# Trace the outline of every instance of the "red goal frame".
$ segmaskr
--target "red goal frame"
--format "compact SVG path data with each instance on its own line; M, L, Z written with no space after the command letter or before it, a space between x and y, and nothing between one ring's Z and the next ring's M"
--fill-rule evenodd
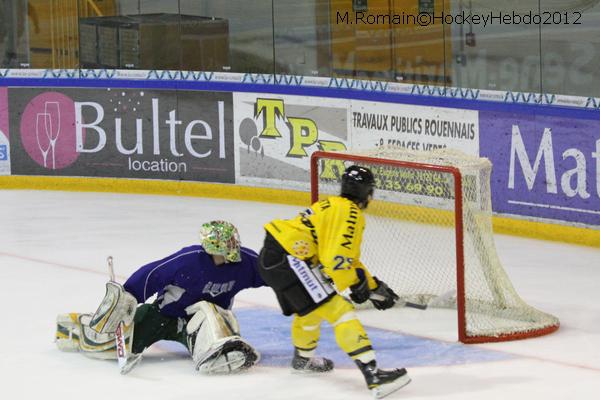
M559 324L549 327L523 332L503 334L496 336L483 335L477 336L468 336L466 326L465 282L464 238L462 192L463 194L462 175L458 167L436 165L397 160L385 159L337 152L317 151L311 155L310 167L311 187L311 203L318 201L318 162L323 159L347 161L360 164L361 162L381 165L415 169L429 171L434 171L452 174L454 178L455 204L455 232L456 266L457 306L458 330L458 340L468 344L517 340L540 336L554 332L559 328Z

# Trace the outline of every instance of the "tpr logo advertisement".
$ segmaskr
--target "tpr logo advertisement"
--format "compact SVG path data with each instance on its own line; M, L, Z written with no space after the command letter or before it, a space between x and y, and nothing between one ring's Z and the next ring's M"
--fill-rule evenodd
M236 93L234 99L235 107L236 165L238 183L254 185L274 185L287 188L304 190L308 188L310 156L316 150L338 151L347 149L349 144L348 113L348 100L318 98L318 106L315 106L315 99L297 96L281 96L246 93Z
M8 92L8 100L11 110L10 125L19 128L20 141L13 139L12 173L19 175L95 176L187 180L234 183L234 172L232 122L232 94L190 91L127 89L60 89L50 90L26 88L11 88Z

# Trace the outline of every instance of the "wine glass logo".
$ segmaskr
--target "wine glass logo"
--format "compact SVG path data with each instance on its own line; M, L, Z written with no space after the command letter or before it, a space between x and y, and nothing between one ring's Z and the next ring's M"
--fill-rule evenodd
M47 118L49 122L48 127L49 125L48 137L50 142L50 146L52 158L52 169L56 169L56 157L55 153L56 149L56 143L58 139L60 132L61 123L60 118L61 116L59 103L54 101L47 101L44 105L44 113L48 116Z
M50 148L50 137L48 132L52 129L48 125L52 123L47 113L38 113L36 116L36 123L35 128L37 144L43 158L43 166L47 169L47 158Z
M22 112L20 129L22 146L34 162L48 170L61 170L73 164L79 157L76 145L77 140L75 127L76 121L75 103L71 98L62 93L56 92L45 92L33 97ZM85 141L85 130L81 130L80 135Z
M52 161L51 169L56 169L56 155L55 153L57 140L60 133L60 106L58 102L44 102L44 112L36 114L36 124L35 128L37 144L43 158L43 166L48 169L48 155L50 154Z

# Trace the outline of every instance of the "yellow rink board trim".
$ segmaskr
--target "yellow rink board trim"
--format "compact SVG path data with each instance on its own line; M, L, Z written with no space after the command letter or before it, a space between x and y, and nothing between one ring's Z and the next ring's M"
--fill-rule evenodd
M310 194L303 192L241 186L232 184L219 184L184 181L150 180L119 178L105 178L87 177L83 178L69 177L8 176L0 177L0 189L81 191L86 192L100 192L180 196L214 198L275 203L294 205L307 205L310 201Z
M123 193L184 196L228 199L305 206L310 205L310 194L305 192L289 190L251 187L229 184L219 184L183 181L151 180L116 178L103 178L87 177L83 178L69 177L11 176L0 176L0 189L47 190ZM600 247L600 230L584 228L494 216L493 221L494 232L504 234L570 243L595 247ZM422 220L419 216L423 211L414 214L416 220Z

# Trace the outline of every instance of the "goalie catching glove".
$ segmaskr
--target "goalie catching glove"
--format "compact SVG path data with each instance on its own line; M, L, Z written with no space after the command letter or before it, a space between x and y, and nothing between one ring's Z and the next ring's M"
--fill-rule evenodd
M370 292L369 298L373 304L376 309L381 310L385 310L390 308L394 306L399 297L387 284L381 281L375 276L374 279L378 285L377 288Z

